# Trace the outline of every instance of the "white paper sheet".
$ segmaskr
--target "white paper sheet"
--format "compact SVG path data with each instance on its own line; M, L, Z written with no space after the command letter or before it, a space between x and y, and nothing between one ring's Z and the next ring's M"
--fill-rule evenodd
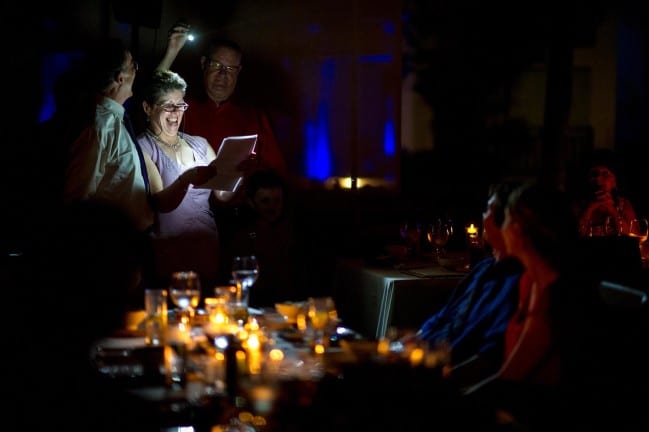
M235 192L243 180L241 173L236 166L255 151L258 134L237 136L231 136L224 138L216 156L217 175L205 183L194 187L201 189L210 189Z

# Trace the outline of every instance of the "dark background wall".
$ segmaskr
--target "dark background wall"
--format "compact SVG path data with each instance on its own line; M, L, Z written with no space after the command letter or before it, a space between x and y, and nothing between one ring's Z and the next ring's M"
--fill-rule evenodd
M179 17L191 22L199 36L218 29L238 40L246 53L238 90L269 109L289 165L304 180L293 196L310 226L314 255L327 267L335 254L359 253L393 239L399 219L414 215L424 218L447 213L459 222L479 220L488 183L506 174L540 175L567 186L572 168L591 147L610 147L620 152L626 168L623 181L640 214L649 215L646 173L649 143L646 121L649 117L647 12L633 1L563 2L497 2L327 0L297 2L285 0L196 1L150 0L140 2L67 0L38 7L13 1L6 10L3 79L5 86L5 150L3 206L7 215L1 238L8 248L19 245L24 232L49 214L45 198L48 181L40 167L60 163L41 148L50 146L47 136L34 143L33 129L42 121L53 80L61 71L55 62L43 63L60 53L72 55L81 51L101 35L115 35L127 40L146 74L161 57L168 29ZM429 127L434 143L421 143L421 149L402 149L401 117L404 77L416 74L415 91L433 115ZM305 126L314 126L327 137L329 177L359 176L381 179L383 187L357 190L331 190L319 175L309 171L310 143ZM197 46L186 46L174 66L190 82L190 93L200 88ZM603 68L612 79L597 79L595 72ZM522 91L521 82L531 76L539 77ZM614 29L605 34L600 31L605 24ZM394 150L389 150L389 137L394 137ZM541 113L536 122L529 113Z

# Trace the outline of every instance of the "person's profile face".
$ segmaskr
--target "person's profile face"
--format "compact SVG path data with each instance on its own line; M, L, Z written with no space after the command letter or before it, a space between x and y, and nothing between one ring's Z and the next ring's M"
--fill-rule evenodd
M241 56L235 51L225 47L220 47L211 53L209 57L202 57L202 64L205 90L208 96L211 100L217 103L221 103L229 99L234 91L237 83L238 76L241 66Z
M483 221L483 230L484 241L488 243L493 248L494 252L501 253L505 253L505 247L502 234L501 229L495 221L496 201L497 199L495 194L488 199L487 206L482 215Z
M131 53L128 50L125 54L124 62L122 66L120 74L121 78L121 90L123 94L124 92L128 98L133 95L132 89L138 69L139 68L138 64L134 59Z

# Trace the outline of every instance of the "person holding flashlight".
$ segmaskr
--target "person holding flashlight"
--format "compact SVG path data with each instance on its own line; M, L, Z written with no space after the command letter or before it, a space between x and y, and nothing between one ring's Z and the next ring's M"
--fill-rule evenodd
M235 41L216 35L203 41L203 47L200 62L203 78L203 94L187 95L187 101L192 108L184 116L184 130L188 133L205 137L217 153L224 138L230 136L258 134L257 153L259 169L273 169L286 179L288 175L285 159L278 144L268 115L256 106L245 103L236 97L235 92L242 66L243 51ZM179 52L190 38L190 25L178 21L169 32L167 50L156 69L170 69ZM239 205L246 200L243 186L232 202Z

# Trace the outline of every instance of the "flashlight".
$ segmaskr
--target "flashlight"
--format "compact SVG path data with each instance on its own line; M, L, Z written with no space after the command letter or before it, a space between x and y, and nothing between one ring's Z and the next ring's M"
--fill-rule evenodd
M183 19L179 19L181 20L176 21L169 31L168 34L170 37L174 32L176 28L181 28L183 29L178 29L178 31L182 31L186 32L187 36L187 41L191 41L190 42L195 40L195 36L194 34L190 32L191 28L191 26Z

